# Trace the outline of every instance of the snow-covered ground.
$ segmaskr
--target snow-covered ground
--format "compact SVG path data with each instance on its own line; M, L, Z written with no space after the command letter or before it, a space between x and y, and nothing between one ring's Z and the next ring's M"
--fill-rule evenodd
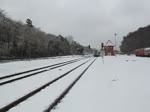
M16 61L15 63L15 61L8 63L0 63L0 77L5 76L11 74L20 72L33 69L36 68L42 67L54 64L63 62L68 61L75 59L81 58L81 56L61 56L63 57L58 57L54 58L53 56L53 58L45 59L34 60L28 61L29 60L25 61Z
M116 57L105 57L103 65L102 62L101 58L98 58L96 62L90 68L86 73L65 98L64 98L62 103L58 105L57 109L52 112L150 112L150 86L149 88L150 82L150 58L143 58L131 56L118 56Z
M56 108L53 112L150 112L150 90L149 86L150 82L150 69L149 71L150 63L150 58L146 58L131 56L104 56L104 64L101 57L98 57L91 67L87 71L70 91L62 101L62 102L58 104ZM9 112L40 112L46 109L53 101L83 70L86 67L93 61L91 61L84 65L79 69L71 73L71 74L50 86L46 88L32 97L21 103L15 107L9 110ZM44 83L64 73L68 70L76 66L81 63L87 60L83 60L80 62L59 68L58 69L46 72L41 75L30 78L25 79L0 87L0 108L12 101L38 87ZM73 57L75 58L70 57L66 58L67 57L59 59L39 60L41 61L35 60L35 62L32 66L32 62L12 62L13 63L0 64L0 74L6 74L15 73L11 71L22 71L15 68L16 65L22 68L23 70L29 69L30 67L34 68L36 67L49 65L55 63L62 62L80 57ZM28 69L28 63L31 65ZM52 73L54 75L48 75ZM44 75L46 77L41 77ZM26 66L22 67L21 66Z
M30 92L38 88L48 82L54 79L59 76L68 71L68 69L74 68L74 66L76 66L88 60L89 59L85 59L78 62L74 63L70 65L71 64L61 67L60 67L56 69L45 72L42 73L34 76L17 81L4 85L0 86L0 100L1 98L0 103L0 108L19 98L24 95L25 95ZM12 95L7 95L9 94L12 93L10 94ZM72 59L70 58L69 58L70 60ZM56 62L58 60L57 58ZM78 58L80 57L75 57ZM21 61L20 64L22 63ZM64 60L63 58L62 60ZM35 63L34 61L33 63ZM13 66L15 66L14 64ZM7 69L9 69L8 67ZM7 94L5 93L9 93ZM3 83L3 80L2 81Z

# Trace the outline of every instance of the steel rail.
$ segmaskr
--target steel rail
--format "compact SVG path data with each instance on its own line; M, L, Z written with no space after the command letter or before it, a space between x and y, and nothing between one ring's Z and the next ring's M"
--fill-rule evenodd
M67 72L56 78L47 83L36 89L29 93L14 101L5 106L0 109L0 112L5 112L9 110L15 106L17 106L17 105L31 97L45 88L49 86L55 82L66 76L70 73L78 68L86 63L92 59L90 59L85 62L75 67Z
M96 57L93 62L92 60L92 64L91 62L90 64L87 68L86 66L86 70L85 68L82 73L68 86L59 96L59 97L56 98L50 105L47 109L42 112L50 112L53 108L54 110L55 106L57 106L58 103L61 102L61 101L72 88L79 80L88 69L94 62L96 60Z
M39 71L34 73L28 74L24 76L19 77L12 79L2 82L0 82L0 86L2 86L13 82L18 81L23 79L28 78L32 76L39 75L41 73L55 69L66 65L74 63L83 59L79 59L77 60L76 60L62 64L61 64L57 66L55 66L51 68L44 70Z
M25 71L12 74L5 76L0 77L0 80L12 77L20 75L31 72L43 69L51 67L62 64L69 62L71 62L79 59L76 59L68 61L55 64L51 65L38 68L37 68L30 70ZM81 59L82 59L82 58L81 57Z

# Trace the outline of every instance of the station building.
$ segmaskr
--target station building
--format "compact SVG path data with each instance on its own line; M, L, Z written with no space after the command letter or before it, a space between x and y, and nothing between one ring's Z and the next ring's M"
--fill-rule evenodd
M107 55L112 56L114 55L114 45L113 44L109 39L104 46L104 51L106 56L109 56Z

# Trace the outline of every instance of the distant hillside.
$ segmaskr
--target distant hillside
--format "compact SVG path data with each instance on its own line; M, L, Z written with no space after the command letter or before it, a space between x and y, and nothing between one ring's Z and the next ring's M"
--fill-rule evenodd
M31 58L38 57L42 57L53 56L64 55L83 54L83 51L85 47L81 45L77 42L73 40L73 37L63 37L62 35L58 35L58 36L52 34L48 34L41 30L35 26L34 25L34 20L33 22L29 19L27 19L26 24L25 24L20 21L16 21L11 19L12 18L7 17L4 11L0 9L0 59L7 58L28 58L33 57Z
M140 28L136 31L135 32L131 32L126 36L124 37L120 47L121 51L125 53L132 52L133 52L133 50L140 48L150 47L150 24L149 26Z

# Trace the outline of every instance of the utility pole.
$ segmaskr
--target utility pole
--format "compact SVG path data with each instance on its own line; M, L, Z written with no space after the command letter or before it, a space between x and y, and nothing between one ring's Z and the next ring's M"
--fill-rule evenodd
M33 27L32 23L33 22L29 19L26 20L27 25L30 29L30 32L32 30L31 27ZM31 57L30 55L31 51L30 45L30 41L29 43L28 50L28 54L29 62Z
M101 54L103 65L104 63L104 45L105 44L101 43Z
M116 44L116 38L117 34L115 32L114 36L115 34L115 57L117 53L116 50L117 52L117 46L116 48L117 44L116 46L117 42Z

